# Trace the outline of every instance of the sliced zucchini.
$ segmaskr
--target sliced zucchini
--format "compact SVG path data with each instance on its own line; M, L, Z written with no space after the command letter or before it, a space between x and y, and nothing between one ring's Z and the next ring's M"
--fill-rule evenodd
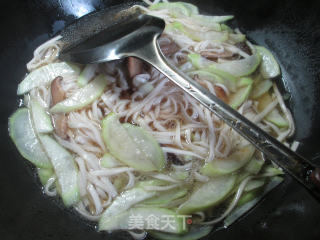
M237 84L237 87L241 88L242 87L243 87L253 84L253 82L254 82L252 78L248 77L244 77L240 78Z
M207 24L216 23L220 23L225 22L234 18L234 16L233 15L217 16L198 15L193 15L192 18L195 22L201 24L205 23Z
M102 167L109 168L111 168L116 167L121 165L121 163L114 158L111 154L107 153L105 153L103 157L102 157L100 162Z
M198 7L193 4L188 3L184 2L177 2L180 3L186 8L187 8L191 16L192 15L197 15L199 14L199 10Z
M213 16L197 15L193 15L191 19L190 20L195 24L209 28L211 30L218 31L218 32L222 31L221 26L222 25L218 22L212 21L214 19L218 19L214 17L221 17L219 16ZM225 16L220 16L223 17Z
M18 86L17 94L20 95L24 94L28 92L32 89L41 86L49 84L53 81L56 77L61 76L63 77L68 75L77 74L76 70L71 66L65 62L61 62L59 63L52 63L39 68L33 71L27 75L24 79Z
M30 102L30 108L35 130L38 134L41 133L49 133L53 131L53 128L51 120L49 115L44 107L40 105L38 101L34 99L31 99Z
M168 184L168 182L163 180L157 179L151 179L153 180L139 181L136 185L137 187L141 187L142 188L150 186L163 186Z
M246 40L246 36L244 34L240 34L239 32L239 34L229 33L229 41L233 42L234 43L244 42Z
M218 69L237 77L247 76L254 72L257 68L261 62L261 58L259 54L255 51L252 55L240 60L235 60L227 62L221 63L213 63L214 66Z
M77 167L74 162L72 155L51 137L47 135L41 135L40 138L42 145L43 143L44 148L50 159L57 177L58 187L61 193L62 200L66 206L72 206L80 200L80 196L78 182L78 171Z
M188 178L189 174L189 172L175 171L177 172L174 172L170 173L170 176L175 179L180 180L186 180Z
M263 171L263 173L268 174L272 176L282 175L285 173L279 168L277 168L271 165L267 166L266 166Z
M260 97L264 94L267 93L272 86L273 84L271 80L267 79L260 81L256 84L254 86L252 91L251 96L253 99L256 99Z
M97 70L98 66L98 64L89 64L85 66L85 67L80 74L78 78L77 82L80 87L82 87L88 84L91 79L95 76L95 71Z
M278 63L271 52L269 50L264 47L260 46L256 46L256 48L258 52L262 58L262 61L260 67L260 71L262 75L265 79L274 78L280 75L280 68Z
M177 234L185 232L184 226L186 225L184 222L184 218L179 216L177 213L171 210L163 208L149 207L136 207L130 209L126 211L113 216L114 217L109 217L108 221L104 221L106 218L102 217L99 222L99 231L104 230L110 231L113 230L125 230L136 229L157 230L170 233L177 233ZM148 224L148 220L152 217L154 219L158 219L158 224ZM142 224L135 224L135 220L137 217L139 221L138 223L142 222ZM170 224L167 223L166 219L169 219Z
M189 233L183 234L170 234L157 231L149 231L150 235L156 239L161 240L197 240L202 238L206 236L212 231L213 227L211 226L202 226L198 225L200 226L191 226L191 227L188 232Z
M209 40L215 42L223 42L227 40L229 35L227 32L213 31L208 31L204 32L192 30L187 27L189 26L186 26L179 22L173 22L167 26L166 30L170 32L175 31L181 32L183 34L187 36L191 39L195 41L199 41Z
M239 89L234 93L230 95L229 100L229 104L232 108L236 109L242 105L248 98L251 92L252 88L252 84L247 86L246 86Z
M245 166L245 171L247 172L255 175L259 173L263 166L264 162L264 160L262 159L258 159L254 157L253 157L251 161Z
M40 168L52 168L51 162L42 147L40 142L37 137L34 131L31 120L29 110L26 108L21 108L16 111L9 119L9 134L16 146L18 150L23 157L31 162L35 165Z
M211 31L203 32L191 30L190 30L186 28L185 32L184 30L184 34L188 36L190 38L195 41L201 42L202 41L209 40L215 42L223 42L227 40L229 35L227 32Z
M154 197L142 202L143 205L150 205L165 206L171 202L177 199L184 197L188 192L188 190L186 189L174 189L169 191L163 192L159 194Z
M266 119L276 125L281 128L284 128L289 126L289 122L282 116L277 108L273 109L266 117Z
M268 121L278 126L279 127L288 127L289 125L289 123L279 111L277 108L275 108L264 118ZM272 103L272 97L267 93L263 94L258 100L259 104L258 106L258 110L261 112L270 104Z
M123 212L127 212L127 210L136 204L154 196L155 196L156 192L146 191L141 188L137 187L136 187L122 193L122 194L115 198L111 205L104 211L100 219L99 224L99 230L106 230L105 227L108 226L114 222L116 216Z
M164 168L165 164L165 158L162 150L159 144L153 137L140 127L129 124L122 125L119 121L117 116L113 113L111 113L102 121L102 125L103 137L106 144L111 154L117 158L120 161L138 170L145 171L160 171Z
M210 61L209 61L203 57L199 54L195 53L190 53L192 54L188 54L188 59L196 69L204 70L202 69L206 68L210 66ZM214 71L213 73L215 73Z
M43 186L45 186L49 179L54 176L54 172L53 169L48 169L38 168L38 176L40 181Z
M215 159L211 162L205 164L200 171L203 175L209 176L211 177L228 174L233 172L236 171L241 168L250 161L255 151L255 149L252 145L249 145L237 150L229 156L228 157L223 159L221 158L217 158Z
M189 199L177 209L178 213L183 214L189 214L194 212L201 211L206 209L217 205L223 201L229 194L233 189L234 185L236 181L236 176L223 176L212 179L202 185L192 193Z
M247 192L243 193L243 194L239 200L237 204L238 208L239 207L249 202L258 197L258 195L259 191L249 191L251 192Z
M196 70L198 71L193 71L187 74L193 77L196 75L201 79L209 81L213 83L220 83L225 85L230 91L235 92L237 87L237 79L233 78L227 78L211 72L203 70Z
M244 190L246 192L248 192L256 190L262 187L265 183L265 179L260 179L256 180L253 180L249 181Z
M172 3L168 2L162 2L158 3L150 5L149 9L152 10L157 10L168 9L170 13L173 17L190 16L194 14L198 14L199 13L198 8L194 5L188 3L180 2L176 2Z
M231 28L227 25L223 23L221 25L221 30L224 31L228 32L229 33L233 33L234 32L232 28Z

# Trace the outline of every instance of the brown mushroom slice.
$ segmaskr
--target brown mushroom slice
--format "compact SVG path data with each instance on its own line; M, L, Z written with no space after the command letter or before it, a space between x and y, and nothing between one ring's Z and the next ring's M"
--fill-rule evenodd
M203 51L199 54L203 57L207 58L208 60L217 61L218 58L231 58L235 55L231 52L227 51L225 51L221 53L219 53L211 51Z
M128 57L128 63L127 63L129 75L130 78L133 78L137 75L141 74L143 71L143 61L137 58L133 57Z
M180 47L173 41L171 39L169 43L164 42L166 43L160 43L160 48L163 54L167 57L171 57L172 55L180 50Z
M235 46L244 52L251 56L252 54L252 52L250 48L247 44L246 42L239 42L235 44Z
M226 93L222 87L215 85L214 88L216 95L218 98L225 102L227 102L228 98L227 94Z
M63 139L68 139L67 131L68 129L68 119L66 115L64 114L53 114L52 116L54 127L54 131L57 135Z
M66 96L65 92L62 87L62 83L63 77L59 76L52 81L51 86L51 95L52 99L51 106L53 106L60 102L64 100Z

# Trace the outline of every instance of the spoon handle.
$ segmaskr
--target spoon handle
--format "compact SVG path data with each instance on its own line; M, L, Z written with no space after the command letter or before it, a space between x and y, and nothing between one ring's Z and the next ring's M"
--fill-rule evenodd
M158 36L155 36L153 40L148 45L136 50L134 55L142 59L151 64L186 92L208 109L220 118L224 120L227 124L255 146L259 150L264 153L267 157L278 165L306 188L320 201L320 169L316 169L311 163L271 136L214 95L204 88L198 83L189 77L180 72L177 68L169 64L161 52L159 45L157 43Z

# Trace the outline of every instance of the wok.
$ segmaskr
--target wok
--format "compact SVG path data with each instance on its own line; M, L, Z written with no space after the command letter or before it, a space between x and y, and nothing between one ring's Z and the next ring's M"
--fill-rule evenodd
M76 216L71 210L67 210L56 200L42 194L40 184L34 175L32 167L19 154L8 136L7 123L9 115L20 105L15 90L26 72L25 63L31 59L33 50L40 44L55 34L65 26L84 14L127 1L111 0L105 1L91 0L6 0L0 2L1 12L0 64L1 68L1 137L0 198L0 239L93 239L128 239L128 235L119 232L109 235L105 233L97 233L93 225ZM189 2L197 3L202 12L214 14L234 14L236 19L232 24L247 34L249 39L272 50L282 66L282 79L277 80L281 89L288 97L287 103L292 111L297 128L294 139L301 142L298 152L320 165L319 139L320 135L320 105L320 43L320 3L316 1L279 1L275 0L241 1L198 0ZM287 177L283 183L273 191L251 212L227 229L220 230L209 235L206 239L278 239L282 238L293 239L317 239L320 235L320 204L306 193L304 189Z

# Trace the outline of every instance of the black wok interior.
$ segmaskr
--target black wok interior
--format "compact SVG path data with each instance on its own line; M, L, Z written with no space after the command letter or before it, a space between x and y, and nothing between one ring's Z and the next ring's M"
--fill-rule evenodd
M111 235L96 232L93 226L60 205L58 201L42 194L40 184L34 175L32 167L19 155L8 135L8 118L19 105L19 100L16 94L17 85L25 75L26 69L25 65L32 57L33 50L40 44L54 35L66 25L86 13L113 5L125 1L115 0L3 0L0 4L1 32L0 36L1 98L1 135L0 195L0 238L5 240L14 239L62 239L92 239L128 239L128 235L116 233ZM187 2L197 3L203 13L234 14L237 18L232 24L247 34L251 40L272 50L280 62L283 73L282 79L277 79L282 89L290 95L288 103L293 113L297 128L295 139L302 142L299 152L320 166L320 123L320 1L264 0L247 1L225 0L196 0ZM271 193L249 214L229 228L212 233L205 239L303 239L308 240L320 238L320 203L316 202L304 189L287 177L285 181Z

